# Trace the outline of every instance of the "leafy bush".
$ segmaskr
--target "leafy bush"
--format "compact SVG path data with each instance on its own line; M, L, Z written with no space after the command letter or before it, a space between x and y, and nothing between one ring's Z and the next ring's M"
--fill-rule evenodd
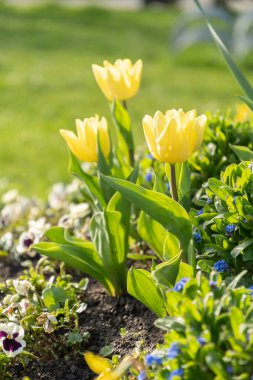
M165 343L158 346L153 352L141 355L141 362L137 361L131 371L135 378L142 379L150 379L191 380L196 378L209 380L252 379L253 371L252 357L253 353L253 329L252 296L249 290L236 286L242 275L238 276L234 281L227 286L222 281L221 276L213 272L209 280L199 273L196 279L186 280L183 286L178 287L177 291L173 290L169 292L170 304L170 317L163 318L156 320L156 326L166 330Z
M225 171L221 173L221 179L210 178L208 181L208 187L206 190L206 196L196 203L203 208L198 213L192 212L192 220L196 227L195 234L195 244L197 252L198 264L201 269L208 273L218 260L217 270L228 275L234 275L244 269L248 269L248 274L252 275L252 266L253 258L252 251L253 237L252 233L253 219L253 167L251 162L243 162L238 165L234 164L227 167ZM219 265L221 259L223 264Z
M248 110L248 121L247 118L247 110L243 121L238 121L244 116L240 114L243 112L239 110L234 120L228 117L225 117L218 114L214 116L209 115L208 122L203 143L199 150L193 154L189 161L189 165L191 170L191 178L192 194L194 195L198 190L203 191L200 186L213 176L219 178L221 170L224 170L227 165L234 163L239 163L239 159L232 149L231 145L238 145L247 147L252 149L253 145L253 129L250 120L250 115Z

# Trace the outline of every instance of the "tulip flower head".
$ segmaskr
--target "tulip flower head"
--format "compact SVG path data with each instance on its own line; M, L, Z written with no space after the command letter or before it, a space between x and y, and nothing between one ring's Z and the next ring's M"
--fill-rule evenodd
M204 114L197 117L196 110L185 112L181 109L177 110L173 109L168 111L164 114L159 111L155 113L154 117L147 115L143 118L143 125L145 137L151 154L156 160L173 164L183 162L187 160L191 156L193 152L197 150L202 142L207 121L207 118Z
M98 162L98 133L99 133L101 148L106 159L109 155L110 149L110 140L106 118L102 117L99 121L99 115L94 115L96 117L86 118L82 121L78 119L76 120L77 136L72 131L60 129L60 134L64 139L69 147L71 151L80 161L85 162Z
M98 85L106 97L109 101L116 100L124 101L135 96L139 89L141 77L142 69L142 62L143 61L139 60L133 65L130 59L119 59L113 64L107 61L102 62L104 66L92 65L92 69L96 80Z

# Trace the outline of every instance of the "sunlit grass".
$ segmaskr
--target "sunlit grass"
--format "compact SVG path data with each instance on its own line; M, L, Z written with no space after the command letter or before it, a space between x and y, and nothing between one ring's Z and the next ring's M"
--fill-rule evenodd
M123 12L94 9L72 10L54 7L47 7L24 10L0 7L0 131L1 135L0 160L1 176L9 179L9 187L18 187L24 193L44 197L46 189L54 182L70 179L67 173L68 156L65 145L58 133L59 128L74 128L74 119L87 117L96 113L109 117L109 109L106 101L95 83L91 70L91 63L102 63L103 59L113 60L119 57L129 57L133 60L140 58L144 61L143 81L138 96L130 102L129 107L133 119L135 135L139 143L143 144L141 120L145 113L153 114L157 109L163 110L174 107L195 108L199 111L214 111L218 109L225 111L227 107L234 107L237 101L234 94L239 91L215 48L208 46L193 49L178 57L174 56L169 50L169 30L177 15L177 10ZM251 73L249 61L247 74ZM253 73L248 77L253 80Z

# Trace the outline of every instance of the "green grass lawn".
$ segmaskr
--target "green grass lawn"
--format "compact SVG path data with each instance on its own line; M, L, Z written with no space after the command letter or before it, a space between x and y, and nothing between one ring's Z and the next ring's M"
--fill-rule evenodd
M141 58L144 63L143 78L140 93L128 104L132 115L136 138L140 144L144 144L141 121L145 113L153 114L157 109L163 110L174 107L195 108L199 111L214 111L218 109L224 111L229 107L234 107L237 101L234 95L239 90L215 48L211 46L201 46L176 57L169 51L169 31L178 14L176 10L125 12L94 9L72 10L54 7L28 9L6 8L2 6L0 10L0 144L0 177L8 178L8 187L17 187L25 194L45 197L46 191L54 181L67 181L70 177L67 172L68 158L66 147L58 132L59 128L74 129L74 119L87 117L96 113L109 117L108 104L96 84L91 71L91 63L102 63L103 59L111 60L128 57L134 60ZM253 80L252 65L253 61L248 60L246 74Z

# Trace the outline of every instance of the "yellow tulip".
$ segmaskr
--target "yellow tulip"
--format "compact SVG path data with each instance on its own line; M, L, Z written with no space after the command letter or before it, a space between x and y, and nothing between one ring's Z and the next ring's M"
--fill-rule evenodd
M139 60L133 65L130 59L119 59L113 64L107 61L102 62L104 66L92 65L92 69L96 80L98 85L104 94L106 98L110 101L115 100L119 100L123 101L133 97L137 92L139 88L140 84L142 69L142 62L143 61Z
M94 115L96 117L86 118L82 121L78 119L76 121L77 136L72 131L60 129L60 134L64 139L72 152L80 161L87 162L98 162L98 134L99 132L101 148L104 155L107 159L110 151L110 140L108 130L107 121L103 116L100 121L98 115Z
M197 117L196 110L192 110L188 112L185 112L181 109L177 110L173 109L168 111L164 114L159 111L155 113L154 117L147 115L143 118L143 125L145 137L150 151L153 157L159 161L173 164L183 162L187 160L191 156L193 152L197 150L202 142L204 136L204 132L207 121L207 118L204 114Z

